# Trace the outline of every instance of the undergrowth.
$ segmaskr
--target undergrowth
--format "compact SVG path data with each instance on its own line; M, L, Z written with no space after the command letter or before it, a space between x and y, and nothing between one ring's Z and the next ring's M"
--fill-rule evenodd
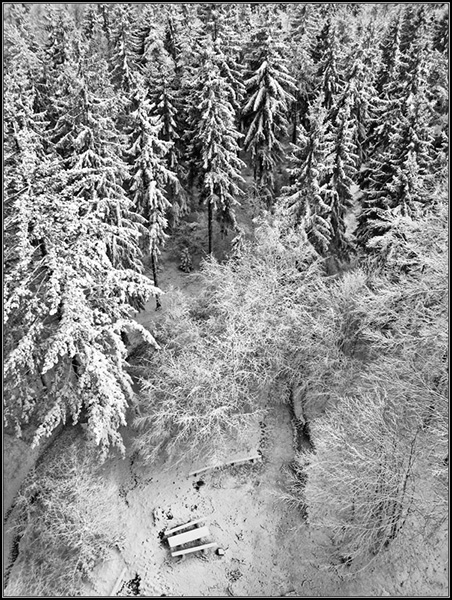
M80 595L83 583L89 579L94 566L106 558L112 548L122 540L121 519L116 506L117 488L100 477L98 461L92 450L87 447L81 437L73 433L61 436L52 449L28 476L21 488L9 521L11 532L19 543L17 557L12 567L5 591L6 596L33 596L52 597Z

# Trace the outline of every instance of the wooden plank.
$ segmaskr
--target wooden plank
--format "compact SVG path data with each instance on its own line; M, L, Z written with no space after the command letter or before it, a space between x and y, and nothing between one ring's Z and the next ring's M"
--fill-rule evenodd
M218 468L222 466L222 464L215 464L217 465L213 465L199 469L195 471L190 472L189 475L190 476L196 475L200 474L209 470L212 470Z
M185 544L209 535L209 528L206 526L204 526L199 528L195 528L186 532L175 535L167 538L170 547L173 548L180 545Z
M229 461L230 462L225 463L225 466L233 464L238 464L244 462L252 462L252 461L260 459L260 455L256 454L258 455L253 455L249 457L241 459Z
M206 471L211 470L218 468L250 461L258 460L262 457L258 454L256 454L245 458L228 461L224 463L219 464L206 467L193 471L189 473L189 477L200 474Z
M217 546L217 542L213 542L211 543L205 544L195 547L177 551L176 552L172 552L172 557L184 555L190 553L206 549L212 547Z
M193 526L198 523L203 522L210 520L211 517L204 517L192 521L188 523L181 525L166 531L164 535L164 537L166 537L178 531L182 530L191 526Z

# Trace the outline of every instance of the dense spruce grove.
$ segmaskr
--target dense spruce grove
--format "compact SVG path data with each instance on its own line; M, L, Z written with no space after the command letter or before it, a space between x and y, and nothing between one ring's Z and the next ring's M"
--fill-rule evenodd
M111 447L125 450L119 428L126 425L126 407L137 404L128 362L130 333L141 334L144 365L134 444L143 462L151 464L162 448L172 457L178 450L213 453L225 434L241 436L271 401L284 402L301 392L312 448L295 456L289 501L299 505L308 522L329 531L328 561L335 552L361 564L388 546L414 513L435 524L445 517L447 494L447 294L448 6L444 3L238 4L15 4L5 5L4 46L4 269L5 429L36 444L63 423L85 422L91 440L105 456ZM162 251L192 210L206 211L206 258L199 274L203 294L191 305L181 295L163 312L153 336L133 318L153 296L160 309L159 268ZM227 261L215 260L215 225L236 235ZM237 211L252 206L259 212L253 239L245 239ZM419 493L419 481L430 489L428 496Z

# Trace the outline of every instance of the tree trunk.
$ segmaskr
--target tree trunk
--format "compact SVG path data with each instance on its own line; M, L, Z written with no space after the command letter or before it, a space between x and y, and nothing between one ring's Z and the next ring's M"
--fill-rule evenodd
M156 260L154 255L151 255L151 261L153 277L155 286L158 287L157 270ZM161 308L161 304L159 296L160 295L156 295L156 310L158 310Z
M213 211L212 202L209 202L208 207L208 251L209 255L212 255L212 231Z
M294 103L293 108L293 122L292 143L296 145L297 139L298 128L297 109L297 103Z

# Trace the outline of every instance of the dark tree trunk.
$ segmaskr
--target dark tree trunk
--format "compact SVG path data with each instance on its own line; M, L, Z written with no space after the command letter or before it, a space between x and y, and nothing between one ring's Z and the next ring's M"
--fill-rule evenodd
M152 272L153 274L154 284L158 288L157 269L156 260L154 255L152 255L151 258ZM160 300L159 295L156 295L156 310L158 310L161 308L161 304Z
M212 231L213 213L213 209L212 204L213 203L209 202L208 207L208 251L209 255L212 255Z
M293 106L293 122L292 143L296 144L297 140L298 128L298 109L296 101Z
M77 378L79 378L81 374L81 369L82 365L77 355L74 355L71 360L73 370Z

